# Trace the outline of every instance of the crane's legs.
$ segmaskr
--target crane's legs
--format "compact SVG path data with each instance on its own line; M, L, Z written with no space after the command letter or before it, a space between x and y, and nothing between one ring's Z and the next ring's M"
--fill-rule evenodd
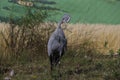
M60 65L60 61L59 60L58 64L54 64L51 62L52 60L50 58L50 61L51 67L50 66L51 72L50 73L52 78L54 79L52 80L61 80Z
M61 76L60 67L61 65L59 60L58 65L58 80L61 80Z

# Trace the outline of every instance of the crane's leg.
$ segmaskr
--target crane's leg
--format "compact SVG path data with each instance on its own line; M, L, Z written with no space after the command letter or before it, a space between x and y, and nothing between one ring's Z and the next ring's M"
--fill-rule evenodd
M53 63L52 56L50 56L49 60L50 58L50 66L52 72L53 69Z
M50 58L51 71L55 68L56 64L56 56L55 55L51 55Z
M58 80L61 80L61 71L60 73L61 65L60 61L59 59L58 66Z
M54 75L54 56L50 56L49 60L50 58L50 69L51 69L50 73L52 78L55 79L56 79Z

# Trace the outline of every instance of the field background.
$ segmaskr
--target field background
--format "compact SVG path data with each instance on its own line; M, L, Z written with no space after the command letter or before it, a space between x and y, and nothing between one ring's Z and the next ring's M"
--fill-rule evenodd
M45 10L49 15L43 24L44 16L42 19L35 15L31 16L25 16L27 11L28 7L13 3L9 2L6 0L0 0L0 22L1 20L0 27L0 80L4 80L6 78L11 78L11 80L120 80L120 34L120 0L36 0L38 1L32 8L33 14L35 9ZM61 25L64 31L68 41L68 49L65 54L61 60L61 65L56 67L54 71L51 73L49 59L47 54L47 50L46 48L49 36L53 32L57 25L57 23L65 13L70 14L71 18L70 23ZM10 21L10 18L14 18L18 23L17 19L21 19L24 21L19 25L14 25L14 21ZM12 70L15 73L11 76L10 74ZM35 22L40 20L42 22ZM19 18L24 17L26 18Z
M118 0L75 0L77 1L72 0L66 1L68 0L39 0L35 5L40 8L46 10L48 10L48 12L51 16L48 17L48 20L57 21L59 21L60 17L65 13L69 13L71 16L72 17L71 22L74 23L95 23L112 24L120 24L120 8L119 10L120 5L120 1ZM23 6L9 2L7 1L9 0L3 0L5 1L0 1L0 17L7 19L12 15L15 15L13 16L14 18L22 16L26 13L25 12L26 8ZM43 7L39 7L43 5L44 5L46 6ZM35 6L33 9L36 8Z

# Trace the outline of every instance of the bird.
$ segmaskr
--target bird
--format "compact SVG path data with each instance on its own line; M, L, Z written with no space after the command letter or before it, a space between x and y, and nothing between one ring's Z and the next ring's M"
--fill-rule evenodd
M67 40L64 33L63 28L62 30L61 25L64 23L68 23L69 22L71 17L69 16L71 15L65 14L64 15L60 21L59 23L58 21L58 25L54 32L52 33L48 41L47 47L48 51L49 61L50 59L51 70L53 70L53 67L57 65L59 63L60 65L60 60L64 54L67 49Z

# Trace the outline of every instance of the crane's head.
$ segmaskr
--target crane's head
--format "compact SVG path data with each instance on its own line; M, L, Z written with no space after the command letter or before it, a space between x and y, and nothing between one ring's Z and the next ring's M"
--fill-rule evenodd
M70 20L70 16L67 14L65 14L62 18L62 23L68 23Z

